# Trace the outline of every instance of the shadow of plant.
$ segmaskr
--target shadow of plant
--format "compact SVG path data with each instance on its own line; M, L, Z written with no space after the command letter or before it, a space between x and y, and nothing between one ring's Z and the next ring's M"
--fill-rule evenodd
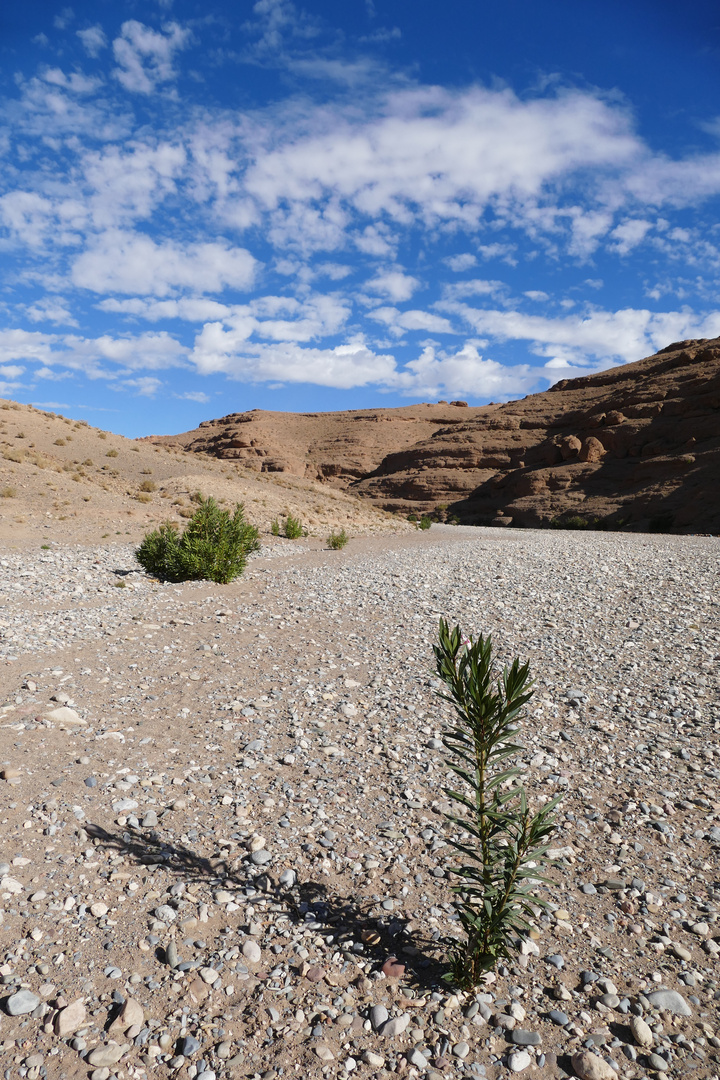
M295 925L320 924L316 931L331 939L333 947L341 952L347 961L371 960L373 970L379 970L392 957L404 965L403 982L420 990L439 986L448 967L442 958L443 944L411 925L408 918L377 912L378 901L336 894L326 882L310 879L296 882L291 888L284 887L268 872L256 869L244 858L209 858L201 856L184 844L161 839L156 833L127 828L121 833L112 833L100 826L87 823L84 831L102 848L113 850L143 866L162 866L164 870L187 882L202 882L214 887L251 886L284 906L286 913Z

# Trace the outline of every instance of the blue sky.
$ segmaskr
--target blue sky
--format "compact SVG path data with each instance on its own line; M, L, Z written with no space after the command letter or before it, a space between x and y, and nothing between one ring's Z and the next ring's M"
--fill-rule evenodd
M720 336L720 16L715 3L578 0L343 0L205 2L100 0L66 5L31 1L0 13L0 395L38 404L129 435L181 431L208 417L253 407L309 411L461 398L476 404L522 397L562 378L636 360L680 338Z

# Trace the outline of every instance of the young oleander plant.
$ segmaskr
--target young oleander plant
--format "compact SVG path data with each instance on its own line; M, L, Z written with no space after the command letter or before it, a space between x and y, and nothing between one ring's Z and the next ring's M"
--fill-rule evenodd
M284 534L287 539L296 539L306 535L306 531L304 530L300 519L289 513L288 512L284 527Z
M338 531L332 531L327 540L328 548L335 550L341 550L346 546L350 538L343 527Z
M259 550L258 530L245 520L243 506L238 503L233 514L219 507L214 499L200 496L198 506L181 535L173 523L166 523L146 535L134 556L146 572L166 581L207 580L227 584L243 572L249 553Z
M532 814L524 787L518 780L520 769L507 763L522 749L515 740L525 707L532 695L529 666L516 659L499 674L494 663L491 637L467 638L457 625L452 631L442 618L435 653L437 674L447 688L438 695L455 707L455 722L443 734L443 742L451 758L446 763L461 783L459 790L445 788L448 798L456 804L457 812L445 816L465 835L449 841L466 861L451 871L460 881L452 887L465 940L452 943L447 980L464 989L475 988L500 959L511 957L520 935L530 929L529 917L548 903L534 894L538 884L548 880L541 871L548 863L548 842L555 828L554 813L559 797Z

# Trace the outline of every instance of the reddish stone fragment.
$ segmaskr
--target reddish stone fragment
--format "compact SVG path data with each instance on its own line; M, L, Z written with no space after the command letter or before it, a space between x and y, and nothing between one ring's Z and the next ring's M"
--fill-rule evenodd
M383 964L382 971L388 978L399 978L403 976L405 972L405 965L399 961L396 957L391 957Z

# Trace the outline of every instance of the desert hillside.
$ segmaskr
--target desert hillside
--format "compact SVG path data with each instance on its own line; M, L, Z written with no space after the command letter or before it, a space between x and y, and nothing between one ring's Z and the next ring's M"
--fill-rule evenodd
M254 410L204 422L196 431L152 441L241 464L251 473L310 478L362 494L387 510L428 512L474 524L514 524L538 526L576 516L642 529L719 532L720 502L716 496L720 471L720 339L676 342L652 357L592 376L560 382L549 391L499 405L469 408L460 403L419 404L398 409L378 409L328 413L294 414Z
M247 516L267 535L272 519L291 512L300 518L312 535L325 538L330 528L345 527L349 532L362 533L410 528L402 520L360 500L357 496L293 476L262 474L207 456L192 455L178 448L129 439L30 406L0 399L0 540L35 538L96 543L101 539L135 541L150 527L167 519L180 523L193 513L195 492L213 496L230 508L238 501L244 503Z

